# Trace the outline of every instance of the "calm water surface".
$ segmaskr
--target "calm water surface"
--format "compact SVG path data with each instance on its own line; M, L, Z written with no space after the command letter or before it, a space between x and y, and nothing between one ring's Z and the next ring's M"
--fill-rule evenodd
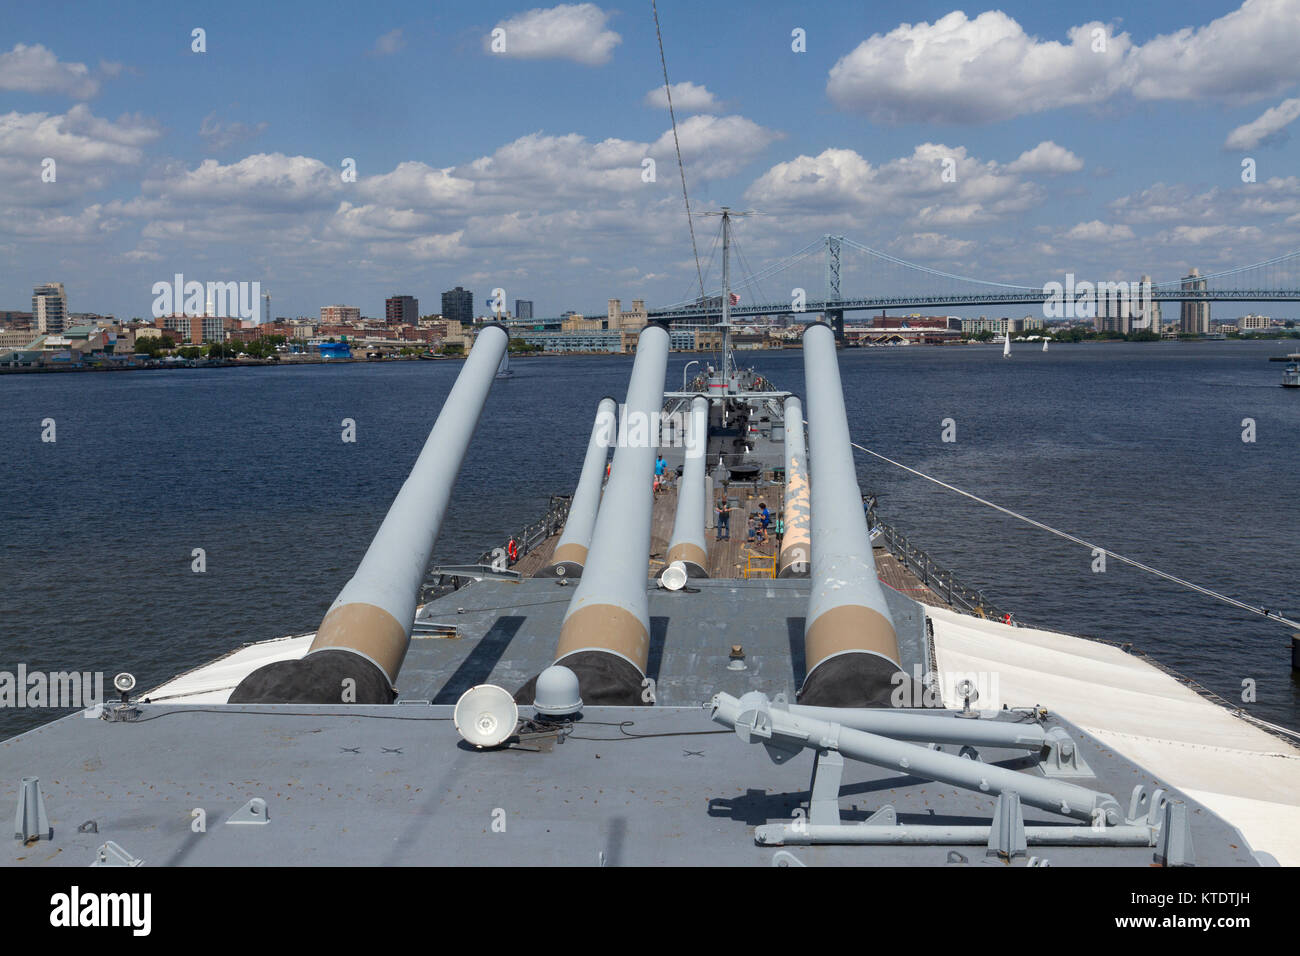
M352 572L419 451L460 363L408 363L89 374L0 376L0 529L0 670L132 671L143 689L240 644L313 629ZM1007 362L996 347L869 349L841 353L842 373L854 439L903 463L1113 550L1247 601L1296 614L1300 515L1300 392L1278 388L1282 366L1264 359L1287 348L1275 343L1059 345L1046 354L1023 347ZM1104 574L1092 573L1092 554L862 454L858 470L863 488L878 493L880 514L1024 622L1132 644L1234 701L1253 680L1258 700L1248 708L1266 719L1300 727L1300 685L1290 672L1287 629L1111 561ZM496 383L461 473L434 560L467 562L543 512L549 493L567 493L576 479L597 400L625 394L630 357L571 357L515 361L513 379ZM781 387L803 393L802 354L790 351L741 355ZM51 711L0 710L0 738L52 718ZM665 384L675 387L690 356L673 355ZM357 443L341 442L343 418L356 420ZM207 573L190 571L194 548L206 550ZM56 419L57 442L40 441L44 418ZM957 422L957 442L940 441L945 418ZM1257 441L1242 442L1243 418L1256 421Z

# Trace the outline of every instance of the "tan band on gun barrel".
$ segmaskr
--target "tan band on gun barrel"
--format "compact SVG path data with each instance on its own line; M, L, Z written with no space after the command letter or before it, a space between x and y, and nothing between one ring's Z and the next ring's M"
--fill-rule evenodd
M563 563L575 564L581 567L585 566L589 549L581 544L569 542L558 546L553 553L550 564L555 565Z
M694 564L701 568L708 568L708 561L706 552L697 545L689 542L682 542L671 548L667 553L665 562L670 563L678 560Z
M832 655L847 651L867 651L879 654L898 664L900 657L896 634L888 619L877 611L858 605L844 605L827 610L807 626L805 638L806 669L809 673L823 661Z
M644 675L647 666L649 646L649 634L636 616L621 606L607 604L592 604L577 610L565 620L557 645L555 659L559 661L567 655L582 650L607 650L625 657Z
M808 575L810 567L810 544L806 542L783 547L778 562L778 577L787 577L795 575Z
M808 573L811 549L810 538L810 486L802 465L796 457L791 459L796 468L787 475L787 484L785 492L783 545L779 561L779 576ZM801 563L803 567L790 568L797 563Z
M321 624L308 652L331 648L352 650L365 655L379 665L393 684L401 667L409 642L405 628L387 611L375 605L359 602L339 606L328 612Z

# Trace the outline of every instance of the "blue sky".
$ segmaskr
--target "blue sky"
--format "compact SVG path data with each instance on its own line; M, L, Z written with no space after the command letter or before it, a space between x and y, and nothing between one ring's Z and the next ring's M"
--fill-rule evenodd
M423 312L438 311L438 292L457 284L473 288L479 308L492 286L536 301L539 314L600 308L609 296L666 304L688 295L695 278L666 110L646 100L663 83L649 4L362 3L9 4L0 34L0 309L28 309L34 283L63 280L73 309L147 316L153 283L182 271L188 279L262 281L278 315L314 315L322 304L347 303L379 316L388 293L417 294ZM830 230L935 269L1035 285L1073 273L1095 279L1174 278L1195 264L1205 273L1300 248L1300 183L1293 127L1300 110L1300 0L955 7L949 3L659 3L659 7L669 68L675 95L692 199L701 209L722 203L763 213L740 228L744 250L755 268ZM343 158L356 159L357 182L340 181ZM506 52L488 49L493 28L505 29ZM193 28L206 30L206 53L191 52ZM1256 161L1256 183L1241 182L1244 157ZM791 51L792 29L805 30L807 52ZM44 158L56 160L56 182L40 181ZM656 181L642 182L643 157L656 159ZM697 224L704 253L715 225ZM942 181L944 159L952 159L957 181ZM790 281L816 282L812 268Z

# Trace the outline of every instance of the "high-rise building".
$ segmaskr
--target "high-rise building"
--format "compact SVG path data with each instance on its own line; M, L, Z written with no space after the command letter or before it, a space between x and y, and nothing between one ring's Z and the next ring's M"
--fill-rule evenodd
M1200 335L1208 334L1210 330L1210 303L1206 301L1185 301L1181 303L1180 333ZM1188 276L1183 278L1180 289L1186 291L1207 291L1207 280L1199 278L1200 274L1198 268L1192 268Z
M524 319L531 320L534 316L532 300L516 299L514 305L514 315L516 319Z
M332 305L320 308L320 321L322 325L339 325L360 323L360 308L343 305Z
M442 315L445 320L458 321L468 325L473 322L473 293L458 286L456 288L442 293Z
M1099 331L1113 331L1125 334L1150 331L1159 334L1161 327L1160 303L1153 300L1148 303L1144 294L1151 281L1149 275L1143 275L1137 283L1127 283L1127 289L1123 291L1105 287L1106 283L1099 283L1096 292L1096 313L1093 326Z
M385 317L387 325L395 325L408 324L413 326L418 323L418 301L415 297L407 295L395 295L386 299Z
M35 287L32 299L32 329L39 333L61 333L65 330L67 311L66 294L62 283L48 283Z

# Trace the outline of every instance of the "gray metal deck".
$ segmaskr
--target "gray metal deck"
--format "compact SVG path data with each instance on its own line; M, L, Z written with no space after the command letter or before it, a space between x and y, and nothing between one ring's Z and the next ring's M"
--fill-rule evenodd
M754 845L754 827L769 821L788 821L807 798L811 754L780 766L714 723L701 708L590 708L565 742L536 750L475 751L458 739L448 706L410 704L389 706L190 708L149 704L135 723L115 723L72 716L7 742L0 749L0 797L12 806L21 775L41 777L54 837L31 845L5 840L0 864L85 867L108 839L148 865L771 865L778 850ZM847 761L841 800L844 822L858 822L885 803L896 806L902 823L987 823L994 803L989 797ZM953 848L976 866L1003 866L981 848L816 846L787 849L806 865L943 865ZM1198 864L1253 865L1255 861L1234 829L1189 801ZM1029 852L1056 865L1151 865L1152 848L1031 847ZM1101 781L1125 803L1133 783L1156 784L1144 772L1071 729ZM254 796L266 799L269 823L231 826L223 821ZM1062 823L1061 818L1025 807L1025 823ZM1024 756L989 749L980 758L994 763ZM195 808L206 814L206 832L194 832ZM90 820L97 832L78 832Z
M721 691L737 695L754 689L770 694L795 691L803 681L803 629L809 591L807 581L795 579L720 580L693 579L689 587L699 592L667 592L650 583L651 644L648 675L656 681L656 702L668 706L699 706ZM417 637L412 643L397 683L402 699L426 699L453 705L460 694L475 684L494 683L513 691L554 661L556 638L574 588L555 579L527 579L517 582L481 580L426 605L419 619L457 627L458 638ZM906 669L925 664L927 653L921 609L905 595L888 593ZM730 648L741 644L746 655L744 671L728 670Z
M802 677L799 658L807 585L801 581L693 581L699 593L651 591L657 707L589 708L562 743L549 736L522 748L478 752L460 740L450 716L459 693L475 683L495 682L513 691L549 662L571 589L545 579L474 583L427 606L424 617L456 624L458 637L415 639L399 679L403 703L390 706L180 706L146 703L133 723L69 717L0 744L0 806L14 807L21 777L39 776L55 836L29 845L9 839L0 858L3 864L87 866L108 839L148 865L626 864L769 865L778 850L753 843L756 825L789 820L809 798L810 753L780 765L711 720L703 705L715 692L793 692ZM885 804L894 805L902 823L982 825L991 817L993 797L846 760L840 800L844 823L858 822ZM902 846L788 847L788 852L808 865L942 865L953 848L974 865L1000 865L980 847ZM1099 779L1076 782L1111 793L1125 806L1135 783L1153 789L1162 783L1061 720L1048 720L1069 730ZM1252 865L1256 862L1237 831L1190 799L1198 865ZM1152 865L1150 847L1030 847L1030 853L1055 865ZM908 669L926 654L921 610L909 597L889 594ZM255 796L267 801L269 823L230 826L223 821ZM1040 774L1023 753L981 748L980 759ZM1025 806L1025 824L1070 824L1062 818ZM746 670L727 669L732 643L746 648ZM206 814L206 832L194 832L196 808Z

